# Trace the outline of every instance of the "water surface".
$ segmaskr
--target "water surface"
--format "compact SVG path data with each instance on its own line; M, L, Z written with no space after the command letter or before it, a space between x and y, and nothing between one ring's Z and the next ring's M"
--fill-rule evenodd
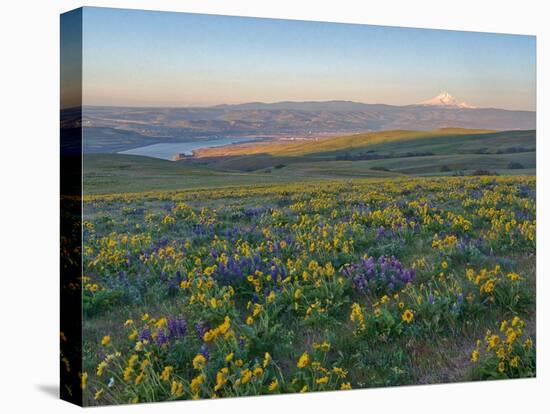
M252 141L257 140L257 138L219 138L215 139L190 142L174 143L162 143L149 145L119 152L120 154L139 155L169 160L173 160L175 155L179 154L192 155L193 151L200 149L216 147Z

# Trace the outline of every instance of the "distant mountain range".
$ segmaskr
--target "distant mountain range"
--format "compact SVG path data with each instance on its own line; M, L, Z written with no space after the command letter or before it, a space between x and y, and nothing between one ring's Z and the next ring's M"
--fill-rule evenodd
M291 101L272 103L255 102L251 103L206 107L152 108L85 106L83 112L85 152L115 152L159 142L180 142L224 136L297 136L304 137L317 135L405 129L410 130L431 130L450 127L503 130L527 130L536 128L536 114L532 111L521 111L492 108L475 108L457 100L447 93L443 93L432 99L415 105L399 106L361 103L349 101L295 102Z

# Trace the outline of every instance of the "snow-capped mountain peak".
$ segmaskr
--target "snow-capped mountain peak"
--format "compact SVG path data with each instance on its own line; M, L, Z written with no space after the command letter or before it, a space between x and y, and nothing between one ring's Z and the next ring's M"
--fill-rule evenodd
M444 91L435 97L431 99L424 101L420 102L420 105L435 106L440 106L462 108L476 108L464 102L460 102L446 91Z

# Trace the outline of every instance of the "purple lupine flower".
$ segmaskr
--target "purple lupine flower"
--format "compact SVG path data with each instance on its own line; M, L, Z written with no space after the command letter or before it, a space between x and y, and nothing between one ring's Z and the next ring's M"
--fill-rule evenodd
M138 340L140 341L145 340L150 341L152 338L151 332L149 328L145 328L139 332L138 335Z
M358 262L344 267L343 275L351 278L355 289L362 292L390 293L400 289L405 285L413 280L415 273L414 269L404 269L401 263L393 256L380 256L376 261L372 256L367 259L363 258Z
M170 317L167 322L167 326L169 334L169 339L174 339L182 337L186 334L187 326L185 319L181 318L174 318Z
M161 346L166 344L169 342L169 338L168 337L164 332L163 330L159 330L157 333L156 341L159 346Z

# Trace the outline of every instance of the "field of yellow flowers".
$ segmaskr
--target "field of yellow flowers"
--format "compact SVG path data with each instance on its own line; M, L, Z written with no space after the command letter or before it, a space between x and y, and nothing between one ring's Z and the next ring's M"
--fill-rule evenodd
M387 180L330 181L234 188L93 196L85 197L83 303L84 369L81 375L86 404L91 405L302 392L485 379L528 377L535 376L535 177L442 177Z

